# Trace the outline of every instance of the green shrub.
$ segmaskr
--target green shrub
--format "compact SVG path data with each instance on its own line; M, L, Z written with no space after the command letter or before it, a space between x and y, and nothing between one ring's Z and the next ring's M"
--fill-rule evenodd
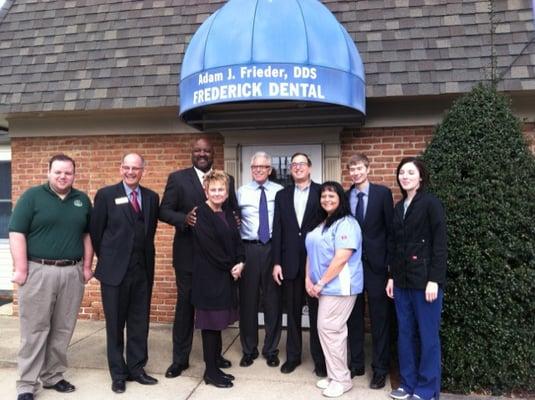
M511 392L534 393L535 386L535 161L522 134L519 121L512 114L508 100L491 86L480 84L454 104L435 134L423 157L430 169L432 180L431 190L441 198L446 209L448 229L448 282L446 286L441 334L443 354L443 388L455 392L481 391L496 394Z

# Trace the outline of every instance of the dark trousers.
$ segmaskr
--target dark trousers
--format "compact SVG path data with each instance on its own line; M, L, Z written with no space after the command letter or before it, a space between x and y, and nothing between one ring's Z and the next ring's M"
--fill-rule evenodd
M286 357L288 361L297 362L301 362L302 348L302 310L304 302L304 273L299 275L294 279L286 279L282 281L283 298L286 306L287 320L287 330L286 353Z
M304 269L295 279L287 280L283 280L282 287L284 300L285 300L287 316L287 337L286 352L288 361L301 361L302 351L302 328L301 324L302 318L302 310L305 300ZM318 300L310 297L306 295L306 299L309 310L310 332L310 350L315 366L319 366L323 368L325 365L325 361L317 331L317 318Z
M258 355L258 313L260 292L262 295L265 326L265 338L262 353L265 357L278 354L278 345L280 340L282 321L281 298L281 290L272 278L272 269L271 244L264 245L251 243L244 243L245 249L246 265L239 281L240 315L240 338L243 354Z
M188 364L192 346L194 322L194 308L191 303L192 272L175 270L175 274L177 291L177 298L175 310L175 317L173 325L173 362L181 364Z
M372 368L375 374L385 375L389 372L390 356L390 325L392 304L385 291L387 278L386 274L377 274L370 269L368 263L364 262L364 289L367 294L367 298L371 328L372 340ZM350 351L349 363L349 367L353 369L365 368L364 349L364 327L365 296L358 295L352 312L348 321L348 339Z
M425 290L419 289L406 289L394 287L394 300L396 311L399 331L398 338L398 354L401 386L408 392L419 396L424 400L428 400L432 398L439 400L441 376L441 350L439 333L443 298L443 290L439 288L437 299L430 303L425 300Z
M147 342L149 329L150 293L147 275L143 266L137 264L129 268L123 280L119 286L112 286L101 283L101 294L106 323L107 345L107 355L109 368L112 380L125 379L129 376L136 376L142 373L148 359ZM124 329L126 325L126 363L123 356L124 350Z

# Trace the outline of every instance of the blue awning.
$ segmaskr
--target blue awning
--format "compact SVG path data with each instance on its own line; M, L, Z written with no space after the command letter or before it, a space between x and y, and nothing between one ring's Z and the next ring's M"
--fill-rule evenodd
M249 114L249 126L254 119L256 125L277 125L277 115L281 125L350 125L361 124L365 113L365 81L363 64L354 42L345 29L319 0L230 0L203 23L191 39L182 63L180 90L180 116L188 123L201 129L230 126L234 128L242 126L239 118ZM264 113L264 119L258 117L259 110L277 110L273 113Z

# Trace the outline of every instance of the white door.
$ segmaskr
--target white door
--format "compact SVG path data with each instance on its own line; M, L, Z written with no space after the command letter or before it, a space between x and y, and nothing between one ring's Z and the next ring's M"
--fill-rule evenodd
M269 154L272 158L272 166L277 175L276 181L284 185L289 184L289 165L293 154L297 152L306 153L310 158L312 162L311 177L314 182L318 183L322 183L322 145L261 145L243 146L241 154L242 166L242 180L241 185L248 183L252 180L250 166L250 162L253 155L259 151L263 151Z

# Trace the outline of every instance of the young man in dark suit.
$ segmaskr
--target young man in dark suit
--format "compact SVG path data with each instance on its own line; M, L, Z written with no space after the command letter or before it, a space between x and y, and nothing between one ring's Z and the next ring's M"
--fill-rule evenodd
M112 390L118 394L126 390L125 380L132 380L145 385L157 384L157 380L145 373L144 368L148 359L147 343L149 327L150 304L154 275L155 252L154 239L157 225L159 197L155 192L139 185L145 171L145 161L141 155L131 152L123 157L120 169L122 179L120 183L100 189L96 195L90 223L90 235L98 260L94 276L101 282L101 293L106 322L107 346L108 363L112 380ZM124 356L124 332L125 324L127 329L126 362Z
M177 291L177 298L173 328L173 355L172 362L164 375L168 378L173 378L178 376L189 367L189 357L192 346L194 314L194 309L191 303L191 294L193 259L193 239L191 227L195 225L197 207L205 202L206 198L202 184L203 176L212 169L214 152L212 145L207 138L198 138L193 142L191 154L192 167L172 172L169 176L160 207L160 220L175 227L175 234L173 244L173 265L175 272ZM229 187L229 197L225 206L238 211L233 178L230 176ZM217 361L219 368L227 368L232 365L229 361L220 356Z
M287 360L281 367L281 373L292 373L301 362L302 342L302 332L301 325L302 309L305 298L305 289L304 285L306 256L305 239L308 232L314 229L319 222L317 218L319 207L319 185L311 181L310 175L311 163L310 158L305 153L295 153L291 159L291 173L294 184L287 187L277 193L275 200L275 207L273 227L273 278L278 285L282 285L287 314L287 343L286 348ZM310 324L310 348L315 367L315 373L321 377L326 377L326 370L325 361L317 333L317 299L308 297Z
M359 223L363 234L363 244L362 259L364 271L364 289L367 293L367 297L372 337L372 362L373 376L369 387L373 389L379 389L385 386L386 376L389 370L390 357L389 338L391 311L391 302L388 298L385 291L387 280L387 241L393 214L393 200L391 191L387 187L370 183L368 177L370 170L368 157L362 153L351 156L347 166L353 185L347 193L350 203L351 211ZM349 364L352 377L365 374L364 349L364 322L365 296L358 296L355 306L348 322L350 351Z

